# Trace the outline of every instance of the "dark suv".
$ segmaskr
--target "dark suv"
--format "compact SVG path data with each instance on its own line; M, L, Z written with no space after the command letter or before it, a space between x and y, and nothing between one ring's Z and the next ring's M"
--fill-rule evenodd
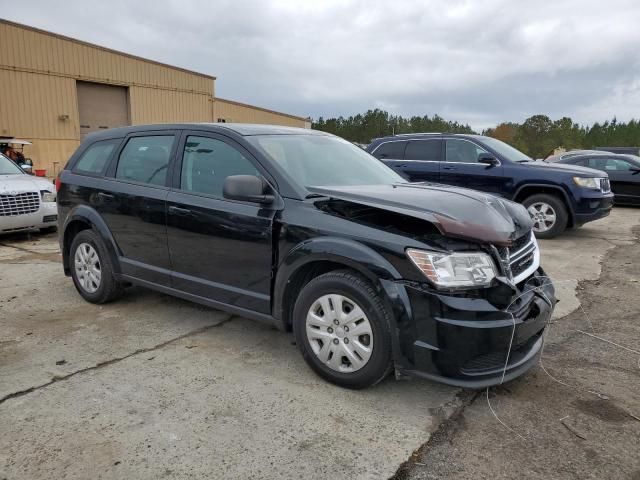
M367 148L369 152L400 173L411 182L433 182L466 187L491 193L523 204L527 209L534 223L534 232L538 238L553 238L569 227L577 227L585 223L607 216L613 205L613 197L606 172L570 165L552 164L534 161L523 153L499 140L485 136L461 134L409 134L375 139Z
M115 299L127 285L139 285L265 322L285 331L292 329L305 360L322 378L353 389L374 385L394 369L397 375L415 375L462 386L481 387L512 379L534 366L541 350L543 331L556 303L553 286L540 267L539 251L526 210L520 205L466 189L411 184L363 150L338 137L315 131L263 125L180 124L130 127L89 134L58 178L58 203L64 272L71 276L78 291L88 302L103 303Z

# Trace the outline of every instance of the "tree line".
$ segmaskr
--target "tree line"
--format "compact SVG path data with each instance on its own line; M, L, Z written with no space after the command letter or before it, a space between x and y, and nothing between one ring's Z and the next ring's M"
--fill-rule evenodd
M469 125L443 119L439 116L415 116L407 118L378 109L374 109L354 116L325 119L321 117L313 123L312 128L337 135L357 143L368 144L373 138L395 134L425 132L479 133L499 139L515 147L534 158L544 158L560 147L567 149L582 148L588 149L600 146L640 146L640 121L619 122L614 118L603 123L597 122L589 126L580 125L567 116L554 121L546 115L535 115L528 118L522 123L506 122L480 132L475 132Z

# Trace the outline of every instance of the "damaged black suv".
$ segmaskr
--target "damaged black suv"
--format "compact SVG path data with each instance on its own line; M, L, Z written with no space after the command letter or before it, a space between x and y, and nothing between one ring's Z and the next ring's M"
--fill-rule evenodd
M283 331L292 330L305 361L322 377L343 387L360 388L374 385L394 370L397 376L419 376L454 385L479 388L515 378L535 365L543 344L543 332L556 302L553 286L540 267L539 252L529 217L523 206L476 191L440 185L409 183L363 150L335 136L311 130L261 125L176 124L127 127L90 134L57 178L60 240L65 274L70 275L80 295L90 302L103 303L115 299L127 285L139 285L274 325Z

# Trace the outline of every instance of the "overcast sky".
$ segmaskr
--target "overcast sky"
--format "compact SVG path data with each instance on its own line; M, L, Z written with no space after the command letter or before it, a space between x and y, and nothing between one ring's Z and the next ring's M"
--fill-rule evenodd
M377 107L402 115L437 114L481 129L503 121L521 121L533 114L543 113L555 118L567 115L582 124L616 117L621 120L640 117L640 0L590 0L522 1L506 0L380 1L262 0L158 1L88 0L59 2L0 0L2 17L144 57L217 76L216 95L303 116L345 116Z

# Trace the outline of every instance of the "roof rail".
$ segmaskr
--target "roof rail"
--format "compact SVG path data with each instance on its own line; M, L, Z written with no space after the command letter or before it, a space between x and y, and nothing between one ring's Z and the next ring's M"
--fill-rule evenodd
M444 133L446 132L417 132L415 133L403 133L393 135L395 136L407 136L426 135L439 135Z

